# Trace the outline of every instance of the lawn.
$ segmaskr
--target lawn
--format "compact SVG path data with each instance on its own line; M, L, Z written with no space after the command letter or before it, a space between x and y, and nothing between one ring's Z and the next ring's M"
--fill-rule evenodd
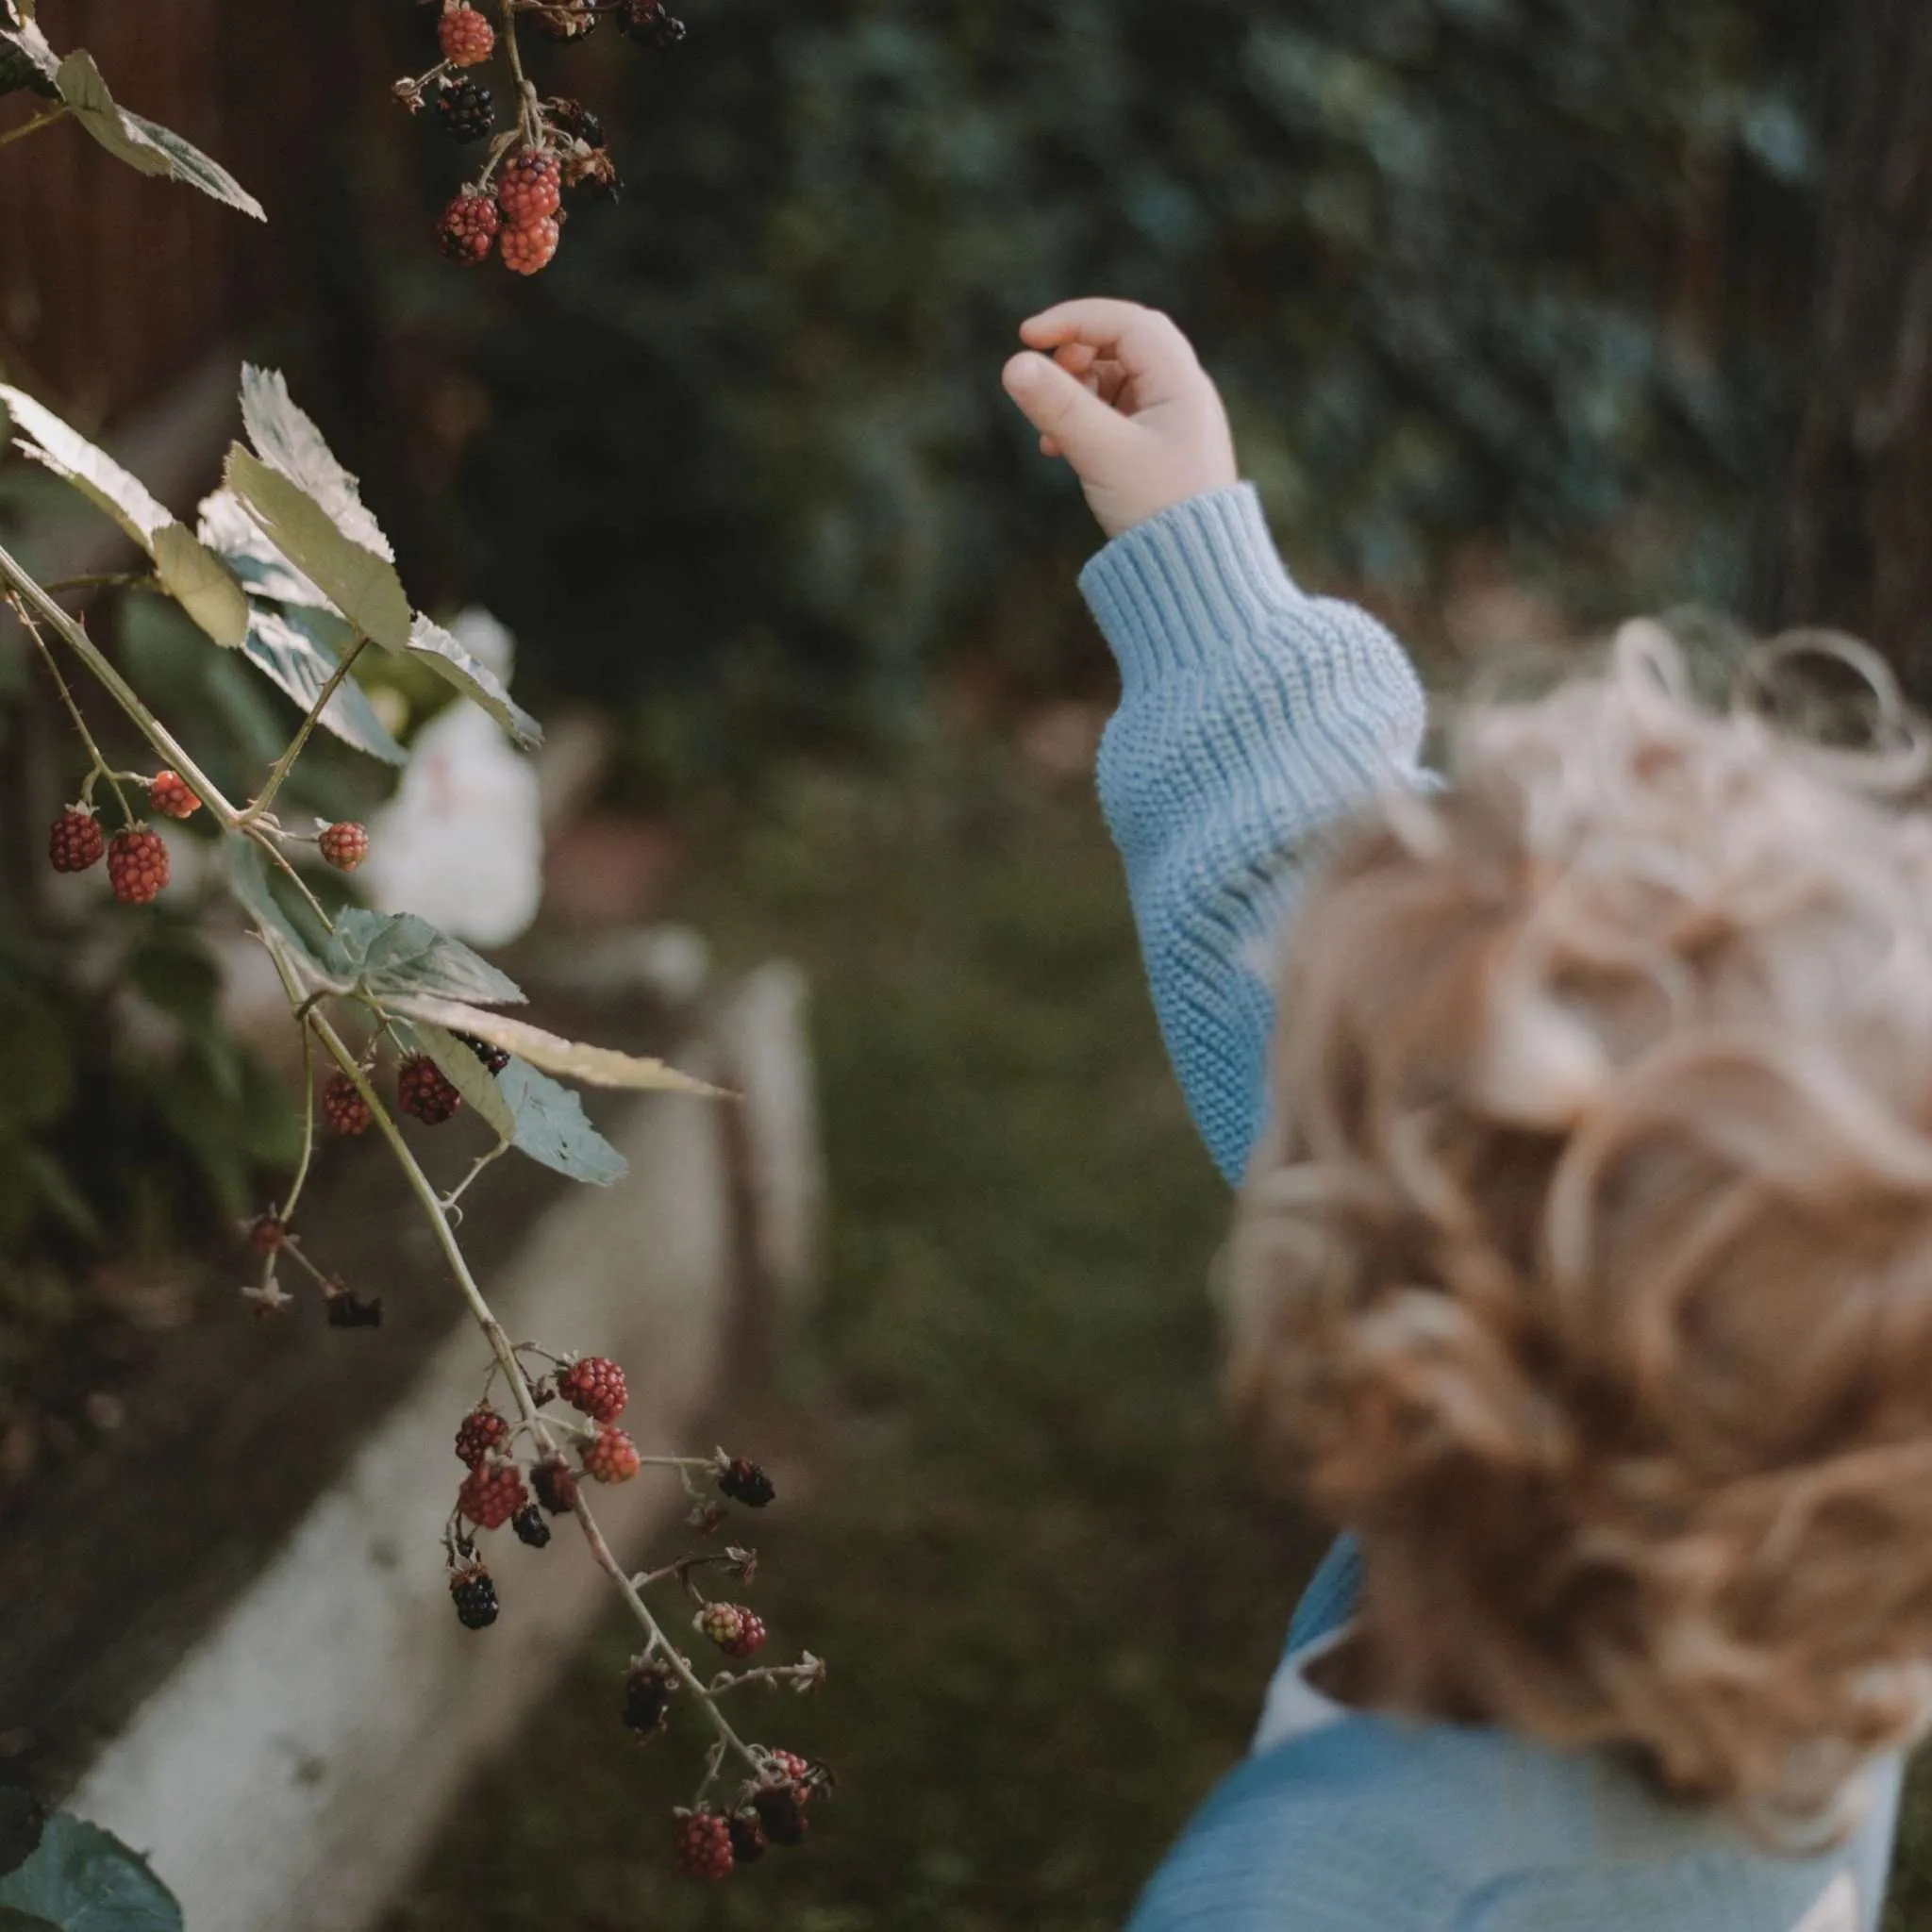
M727 1441L770 1458L788 1493L757 1528L764 1564L754 1597L781 1649L807 1643L833 1664L821 1699L766 1705L761 1733L831 1762L840 1785L811 1844L709 1890L668 1874L667 1811L690 1790L695 1739L634 1745L615 1715L629 1631L614 1620L510 1760L487 1769L393 1927L793 1928L793 1932L1097 1932L1113 1927L1190 1808L1241 1752L1316 1540L1261 1491L1221 1424L1207 1279L1227 1204L1174 1092L1153 1025L1116 864L1086 786L1057 786L999 747L933 743L888 777L796 774L761 803L695 832L681 906L732 960L785 952L811 969L834 1190L824 1311L806 1336L780 1343L772 1388L720 1420Z

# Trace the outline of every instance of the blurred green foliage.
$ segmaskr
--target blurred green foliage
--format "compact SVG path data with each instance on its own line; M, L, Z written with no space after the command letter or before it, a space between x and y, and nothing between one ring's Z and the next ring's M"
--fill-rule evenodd
M1061 605L1091 533L1070 485L1038 458L996 385L1018 319L1051 299L1104 290L1165 307L1192 330L1235 403L1245 451L1294 556L1316 571L1399 593L1424 587L1451 546L1474 533L1507 538L1522 564L1640 526L1666 538L1656 591L1734 603L1746 577L1754 506L1777 462L1802 326L1830 9L1782 0L691 0L692 37L673 55L643 56L608 35L543 61L544 84L604 101L627 195L575 218L556 269L491 305L472 280L439 298L491 398L450 501L472 586L526 639L531 673L601 695L706 683L891 717L941 653L969 635L1045 683L1067 675Z

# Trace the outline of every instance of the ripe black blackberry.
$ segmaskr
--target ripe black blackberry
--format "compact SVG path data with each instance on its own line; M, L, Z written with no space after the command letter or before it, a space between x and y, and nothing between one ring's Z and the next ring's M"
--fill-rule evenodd
M651 1662L633 1669L626 1681L622 1721L640 1737L649 1738L666 1725L678 1680L668 1665Z
M366 1300L352 1291L344 1290L330 1294L326 1303L326 1317L329 1326L343 1329L382 1326L383 1306L380 1296Z
M478 1060L491 1074L500 1074L508 1065L512 1057L508 1051L473 1036L458 1033L455 1037L470 1049Z
M735 1861L740 1865L753 1863L763 1857L769 1849L769 1843L756 1810L747 1808L733 1814L729 1821L729 1836Z
M498 1619L499 1606L492 1579L481 1564L475 1564L452 1576L450 1587L458 1619L467 1629L478 1630L488 1627Z
M495 105L490 91L478 81L466 77L443 82L436 93L435 106L442 129L455 142L468 144L487 138L495 126Z
M727 1497L752 1508L765 1508L775 1499L776 1491L770 1478L758 1465L741 1457L728 1460L719 1469L716 1478L717 1487Z
M779 1846L791 1847L802 1843L808 1828L803 1800L794 1787L788 1784L763 1787L755 1796L753 1804L767 1840Z
M684 21L671 14L660 0L626 0L619 15L620 29L625 36L651 48L667 49L675 46L685 39L688 31Z
M538 1549L547 1546L552 1537L552 1532L536 1505L532 1504L514 1515L511 1525L518 1539L527 1546Z

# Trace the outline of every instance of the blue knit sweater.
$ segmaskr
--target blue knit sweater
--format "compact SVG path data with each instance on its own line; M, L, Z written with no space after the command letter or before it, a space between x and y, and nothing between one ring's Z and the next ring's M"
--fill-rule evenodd
M1223 1174L1239 1178L1263 1124L1265 1053L1274 1015L1263 973L1321 838L1390 778L1420 784L1424 694L1402 646L1361 610L1302 593L1280 564L1254 491L1245 487L1195 499L1116 540L1088 568L1081 586L1120 662L1124 694L1102 745L1101 796L1124 859L1159 1021L1192 1112ZM1844 1851L1813 1857L1769 1857L1719 1819L1661 1805L1623 1767L1600 1757L1561 1754L1488 1728L1412 1724L1329 1707L1324 1716L1260 1747L1208 1801L1148 1888L1129 1932L1874 1932L1898 1799L1898 1765L1874 1767L1863 1824ZM1353 1613L1360 1565L1345 1539L1312 1584L1290 1634L1290 1651L1336 1632ZM1320 1705L1286 1662L1270 1708Z

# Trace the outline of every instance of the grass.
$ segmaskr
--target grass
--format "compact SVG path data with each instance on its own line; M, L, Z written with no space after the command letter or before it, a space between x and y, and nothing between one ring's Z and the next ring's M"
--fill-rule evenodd
M1096 1932L1114 1925L1191 1807L1241 1753L1316 1539L1257 1492L1221 1423L1207 1277L1227 1204L1185 1117L1155 1033L1116 864L1085 788L1060 793L984 748L938 750L889 781L807 776L784 788L750 827L723 825L697 838L686 907L729 958L791 953L812 971L834 1194L825 1304L809 1338L780 1352L779 1399L727 1422L732 1443L773 1457L788 1495L757 1527L764 1563L755 1596L781 1650L808 1644L834 1666L822 1698L762 1707L760 1734L830 1761L841 1782L812 1844L712 1890L683 1886L667 1874L667 1810L690 1793L695 1737L635 1747L614 1715L629 1634L613 1622L511 1762L485 1772L391 1932L449 1925L696 1932L781 1924L796 1932Z

